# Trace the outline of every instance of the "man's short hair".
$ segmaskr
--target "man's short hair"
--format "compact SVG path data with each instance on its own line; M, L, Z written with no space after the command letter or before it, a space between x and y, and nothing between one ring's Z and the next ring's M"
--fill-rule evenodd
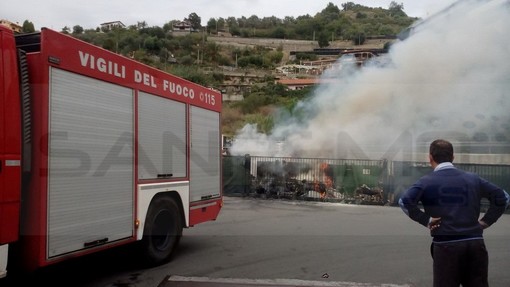
M454 153L452 144L448 141L443 139L438 139L433 141L430 145L429 152L433 159L436 163L448 162L452 162L453 160L453 155Z

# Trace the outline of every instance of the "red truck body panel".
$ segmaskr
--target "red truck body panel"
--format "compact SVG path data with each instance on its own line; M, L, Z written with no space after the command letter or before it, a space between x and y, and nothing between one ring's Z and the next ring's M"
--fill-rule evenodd
M0 43L2 47L0 51L0 245L18 240L21 185L21 114L19 90L19 78L17 70L17 54L13 35L11 31L0 26Z

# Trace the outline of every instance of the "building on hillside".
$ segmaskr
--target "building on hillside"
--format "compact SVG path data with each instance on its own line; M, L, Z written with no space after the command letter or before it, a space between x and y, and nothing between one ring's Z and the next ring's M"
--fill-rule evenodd
M17 33L21 33L22 31L22 26L16 23L14 23L10 21L3 19L0 20L0 25L4 26L10 29L14 32Z
M318 76L323 74L325 70L333 68L337 63L338 58L333 58L329 59L322 59L314 61L303 61L299 64L293 64L281 66L276 68L276 73L291 77L291 75L301 75Z
M313 86L318 84L320 83L320 79L316 78L306 78L304 79L282 79L276 80L276 83L284 85L289 90L299 90L309 86Z
M113 29L114 28L125 28L126 26L120 21L111 21L113 22L108 22L102 23L100 24L101 30L102 31L109 31Z
M275 83L284 85L289 90L299 90L303 89L307 87L319 85L327 85L334 84L338 83L338 79L332 78L295 78L293 79L287 78L283 79L276 79Z
M172 35L177 36L187 35L195 31L190 21L186 19L182 21L175 22L172 27Z
M294 64L289 64L291 65L287 65L281 66L276 68L276 73L278 74L282 74L286 76L297 75L318 75L322 73L322 71L313 66Z

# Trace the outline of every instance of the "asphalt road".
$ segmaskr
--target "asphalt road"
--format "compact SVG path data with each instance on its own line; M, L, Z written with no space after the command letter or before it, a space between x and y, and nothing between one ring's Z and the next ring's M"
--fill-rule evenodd
M330 203L272 200L232 197L226 197L224 207L217 221L204 223L185 230L179 249L170 263L151 269L140 269L128 249L124 248L55 266L34 275L27 281L11 282L11 286L36 286L47 285L51 286L116 287L150 287L195 286L214 287L214 280L245 280L242 282L301 282L322 283L326 286L431 286L432 274L431 270L430 241L428 230L407 218L399 208L384 206L361 206ZM485 232L485 236L490 258L490 287L507 287L510 281L510 215L505 214L499 221ZM180 285L168 283L168 276L189 280L209 280L208 285Z

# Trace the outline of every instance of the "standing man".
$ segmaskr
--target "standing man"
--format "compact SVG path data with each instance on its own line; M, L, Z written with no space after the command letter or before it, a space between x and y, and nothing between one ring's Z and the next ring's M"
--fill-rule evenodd
M454 158L453 145L444 139L439 139L432 142L429 149L429 160L434 171L422 177L405 192L399 201L402 210L413 220L430 229L430 233L433 239L431 247L433 262L434 287L456 287L461 286L484 287L488 286L488 256L483 237L483 230L495 223L508 207L510 197L506 191L473 173L466 172L456 168L452 163ZM491 206L480 220L480 206L482 198L487 198ZM418 207L419 202L423 207L423 211Z

